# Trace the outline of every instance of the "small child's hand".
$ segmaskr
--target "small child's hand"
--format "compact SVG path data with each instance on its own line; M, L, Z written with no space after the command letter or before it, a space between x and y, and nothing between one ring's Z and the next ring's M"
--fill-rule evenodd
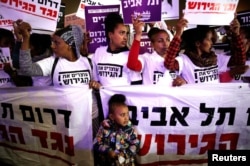
M104 128L109 128L110 127L109 122L109 120L107 119L105 120L103 120L101 124L103 127Z

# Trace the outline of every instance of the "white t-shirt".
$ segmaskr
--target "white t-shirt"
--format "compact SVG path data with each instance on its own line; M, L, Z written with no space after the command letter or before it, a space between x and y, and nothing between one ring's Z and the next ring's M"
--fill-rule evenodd
M143 60L143 84L146 85L153 84L157 84L159 80L160 79L162 78L167 69L165 68L164 63L164 58L159 55L156 51L152 51L154 52L152 54L148 53L145 53L141 56ZM166 75L166 77L171 78L170 75ZM172 79L169 79L169 81L172 81Z
M32 77L33 85L34 86L36 87L41 86L50 86L52 84L51 77L52 76L34 76Z
M189 84L192 83L219 83L219 73L227 68L228 60L229 62L230 57L222 54L217 55L217 65L206 67L199 67L193 64L193 63L186 54L179 54L176 58L179 64L179 73L177 73L183 77Z
M171 74L169 70L165 70L163 77L160 77L157 83L157 85L162 85L172 87L173 79L174 79L173 76L170 76L174 74L172 73ZM175 77L176 77L176 73L174 73Z
M53 76L53 82L54 86L67 86L84 87L88 87L88 85L91 79L91 67L89 62L87 58L82 56L79 58L74 62L69 61L63 58L59 58L58 62L56 65ZM52 56L37 62L42 69L44 77L45 76L50 76L52 71L52 67L56 56Z
M97 48L93 56L92 55L93 69L93 74L94 80L99 81L102 85L103 86L118 86L131 85L132 80L133 81L138 81L142 79L141 73L139 72L135 72L127 68L127 64L129 51L125 51L118 53L111 53L107 52L107 50L108 46L99 46L101 47Z
M244 81L242 80L246 78L244 77L248 77L248 79L249 81L250 75L250 61L246 61L246 64L248 67L247 71L241 75L236 75L231 82L236 83L243 83ZM248 81L246 82L250 83Z

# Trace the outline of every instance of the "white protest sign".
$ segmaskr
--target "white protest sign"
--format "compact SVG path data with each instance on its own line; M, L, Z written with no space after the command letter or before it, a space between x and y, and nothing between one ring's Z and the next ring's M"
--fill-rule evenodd
M139 136L141 142L137 160L140 165L182 165L207 164L207 154L208 150L246 150L250 148L250 144L249 140L250 134L250 116L249 112L250 106L250 89L248 84L226 83L228 84L191 84L179 87L170 87L154 85L144 86L146 85L138 85L119 87L105 87L100 91L105 118L107 117L108 109L108 99L114 94L124 94L127 98L126 102L129 108L130 116L132 122L138 130Z
M27 0L17 1L9 0L3 0L5 1L0 1L0 27L3 27L7 29L12 29L12 22L18 20L16 19L21 19L26 22L27 22L32 25L31 26L33 30L39 30L50 31L54 32L56 30L58 15L59 17L59 12L61 1L62 0L31 0L33 1Z
M178 19L179 17L179 0L163 0L161 5L162 7L162 12L161 10L162 16L161 14L162 20L167 20Z
M49 166L56 165L54 166L84 165L93 166L92 143L92 91L81 88L57 88L49 86L51 87L33 87L11 88L0 88L0 157L1 161L10 163L10 165L20 165L31 166L38 165Z
M200 25L229 25L232 20L233 20L234 16L239 0L234 0L230 1L226 0L186 0L186 4L184 12L184 18L186 18L187 19L189 24Z
M3 63L11 63L12 62L10 52L10 48L8 47L0 47L0 64Z
M9 74L4 71L4 65L5 63L9 63L11 67L12 65L12 60L10 55L10 51L9 47L0 47L0 88L12 87L16 87L15 86L12 81L9 75Z

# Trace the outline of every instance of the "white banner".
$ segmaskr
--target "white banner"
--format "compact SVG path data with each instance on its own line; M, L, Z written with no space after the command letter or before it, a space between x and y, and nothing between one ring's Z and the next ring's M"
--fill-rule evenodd
M250 144L249 140L250 136L250 89L248 84L226 83L228 84L221 84L201 85L203 84L186 85L181 87L171 88L160 86L146 86L138 85L122 87L107 87L101 90L102 103L105 117L107 117L107 104L111 95L118 93L126 95L131 117L133 123L137 127L141 141L140 151L137 160L142 165L190 165L192 164L207 165L207 154L208 150L218 149L229 150L250 149Z
M137 85L120 87L107 87L101 90L102 104L106 118L107 112L107 103L110 96L116 93L121 93L126 95L132 121L138 129L141 142L140 151L137 158L140 165L176 165L207 164L207 153L209 149L220 149L235 150L250 149L250 144L249 140L250 136L250 91L249 84L239 83L227 83L223 84L212 84L208 85L196 84L172 88L154 85L150 86ZM62 166L71 165L93 165L92 146L91 109L91 105L92 99L90 90L85 91L80 88L57 89L53 87L24 87L22 88L14 88L0 89L0 160L13 165L22 166L58 165Z
M12 22L18 20L16 19L21 19L31 24L32 29L37 30L42 30L54 32L56 30L58 15L59 17L59 11L61 3L61 0L31 0L33 1L27 0L21 0L23 1L17 0L4 0L0 1L0 27L2 28L9 29L13 29L12 26Z
M235 11L236 11L238 4L239 0L230 0L232 1L226 0L186 0L186 4L184 12L185 13L184 17L187 19L189 24L198 25L229 25L232 20L233 20Z
M84 91L83 89L77 88L57 89L53 87L26 87L24 88L14 88L0 89L0 161L8 163L14 166L50 166L52 165L59 166L79 165L77 166L88 165L93 165L92 144L92 104L91 90Z

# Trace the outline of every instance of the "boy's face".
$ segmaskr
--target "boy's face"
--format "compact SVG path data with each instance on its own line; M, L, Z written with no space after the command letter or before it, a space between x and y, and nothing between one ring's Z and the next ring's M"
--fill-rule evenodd
M119 106L117 106L113 109L115 109L114 112L109 115L110 117L110 119L114 120L118 125L122 126L126 126L128 124L129 120L129 111L127 106L121 105Z

